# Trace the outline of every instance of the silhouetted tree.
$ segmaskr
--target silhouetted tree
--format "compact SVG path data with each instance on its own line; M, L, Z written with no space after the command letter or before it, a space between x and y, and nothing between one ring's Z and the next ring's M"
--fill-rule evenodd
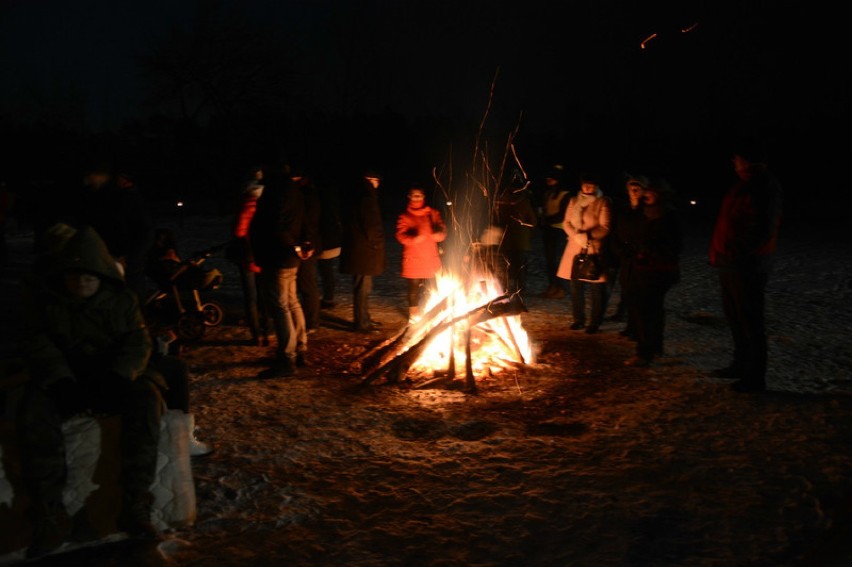
M235 6L224 7L218 0L204 0L199 3L192 29L173 28L163 43L140 56L140 64L152 84L147 103L160 110L177 114L178 118L198 124L213 118L227 117L249 112L282 112L292 103L297 83L292 66L293 50L273 27L251 21Z

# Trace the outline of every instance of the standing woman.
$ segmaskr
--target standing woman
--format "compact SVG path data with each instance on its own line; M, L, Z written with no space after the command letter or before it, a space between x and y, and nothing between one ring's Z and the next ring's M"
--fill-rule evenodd
M628 306L630 300L628 286L629 279L634 268L633 264L636 256L636 245L639 238L639 232L643 219L641 204L644 192L649 185L649 180L643 175L629 176L626 182L627 202L618 207L613 207L612 224L611 233L608 239L615 266L609 272L612 277L617 277L617 282L621 289L621 298L616 311L611 320L619 321L626 318L626 326L619 334L635 340L636 336L635 324ZM610 281L610 293L616 283Z
M628 366L648 366L655 357L663 354L663 339L665 323L664 303L667 292L680 279L679 258L682 247L682 231L671 201L671 192L664 181L654 181L646 187L643 194L641 207L642 215L639 227L632 270L628 281L629 309L635 326L637 342L636 354L623 363Z
M402 257L401 276L407 280L408 289L407 294L410 320L419 315L422 290L427 284L432 284L435 276L442 266L438 244L446 239L446 227L439 211L425 204L425 192L416 186L408 190L407 198L408 202L406 210L397 217L396 238L403 248Z
M251 169L251 174L242 191L239 208L234 220L233 231L233 238L226 253L231 261L238 267L243 294L245 317L251 336L249 344L253 346L269 346L269 319L262 305L262 299L258 291L257 280L260 269L255 262L249 235L249 231L257 206L257 202L263 191L263 172L261 167Z
M596 254L602 259L604 252L604 240L608 235L610 230L611 208L609 199L604 196L597 181L593 176L586 175L580 177L580 192L569 201L563 222L563 228L568 237L568 242L562 257L557 273L560 278L570 280L570 292L572 304L573 323L570 328L575 331L585 327L588 334L597 333L603 318L606 271L602 270L598 279L590 281L578 279L572 272L573 259L585 249L588 254ZM590 292L591 301L590 314L587 327L585 296L586 287Z

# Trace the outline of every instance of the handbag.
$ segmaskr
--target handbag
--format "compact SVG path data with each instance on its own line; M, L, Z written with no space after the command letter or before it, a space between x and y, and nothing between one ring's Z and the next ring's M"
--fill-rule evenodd
M603 271L602 260L600 254L588 253L588 242L583 250L574 257L572 265L571 279L575 280L596 282L600 279Z

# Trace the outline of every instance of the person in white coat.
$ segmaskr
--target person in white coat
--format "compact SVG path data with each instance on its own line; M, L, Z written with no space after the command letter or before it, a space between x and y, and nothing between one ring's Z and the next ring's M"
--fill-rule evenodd
M598 331L603 318L606 276L606 271L602 269L599 277L594 280L582 280L572 273L574 258L584 250L589 254L597 254L600 260L604 260L604 240L610 232L611 206L609 198L605 197L596 178L590 175L585 175L580 177L580 191L568 202L563 222L563 227L568 239L557 273L560 278L570 280L573 322L570 328L574 330L585 329L587 333L594 333ZM590 313L587 319L585 296L586 288L590 293Z

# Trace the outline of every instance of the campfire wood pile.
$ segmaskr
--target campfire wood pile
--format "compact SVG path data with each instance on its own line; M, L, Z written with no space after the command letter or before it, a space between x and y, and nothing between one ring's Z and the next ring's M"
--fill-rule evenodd
M350 365L349 372L361 374L363 385L368 385L383 377L391 384L405 379L411 367L432 343L447 330L452 330L452 341L459 332L463 338L465 353L465 371L463 386L467 392L476 393L476 385L472 360L476 355L472 348L472 338L476 332L491 332L479 326L494 319L503 332L490 334L505 345L514 356L514 362L522 365L528 363L513 331L506 318L518 315L528 310L518 294L504 294L465 312L454 315L448 308L449 297L443 298L418 320L407 325L396 334L362 355ZM448 351L447 366L443 372L436 370L436 377L416 387L422 388L442 386L450 388L457 387L456 373L455 348L451 345Z

